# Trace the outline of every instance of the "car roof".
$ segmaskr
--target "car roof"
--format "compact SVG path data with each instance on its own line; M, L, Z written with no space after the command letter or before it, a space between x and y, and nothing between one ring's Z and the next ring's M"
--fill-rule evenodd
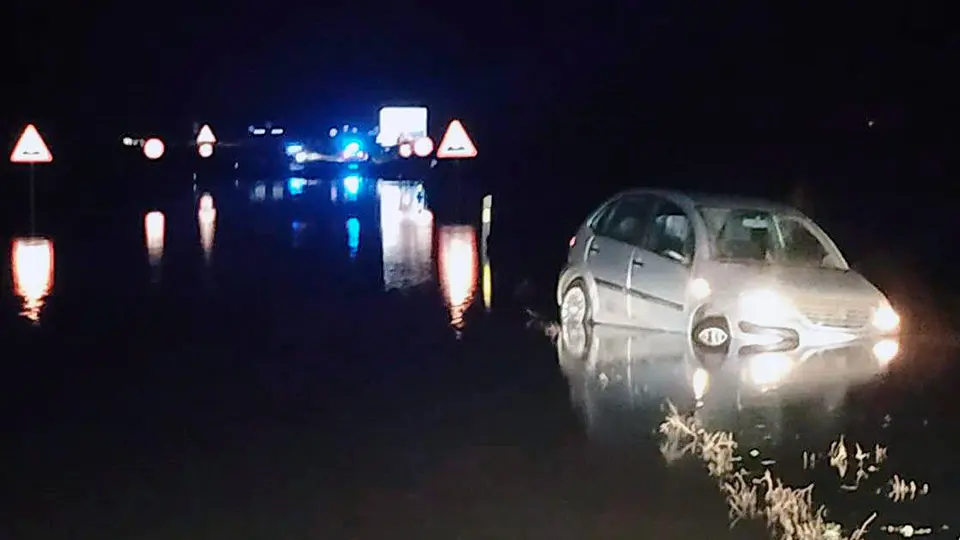
M727 195L688 192L677 190L636 188L625 193L643 194L644 193L657 195L666 198L683 206L724 208L747 209L786 214L801 214L798 210L788 205L765 199Z

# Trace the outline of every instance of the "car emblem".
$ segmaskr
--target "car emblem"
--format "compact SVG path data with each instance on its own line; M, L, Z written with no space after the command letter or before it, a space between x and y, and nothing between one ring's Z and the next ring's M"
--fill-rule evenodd
M708 327L701 330L697 335L697 340L702 344L711 347L717 347L726 343L729 337L727 332L720 328L714 327Z

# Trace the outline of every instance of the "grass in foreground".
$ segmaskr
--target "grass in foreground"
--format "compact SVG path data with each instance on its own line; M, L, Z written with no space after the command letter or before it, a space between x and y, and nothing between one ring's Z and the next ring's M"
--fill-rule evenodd
M827 507L814 501L814 483L801 487L787 486L766 467L762 473L749 471L741 465L742 458L738 453L738 445L732 433L723 431L709 431L703 428L695 415L683 415L670 403L668 413L658 429L663 438L660 449L668 463L693 455L704 463L709 475L717 480L728 506L731 528L741 520L754 519L763 520L771 534L776 540L863 540L878 517L875 511L848 534L840 523L829 521ZM862 482L878 471L887 456L886 449L878 445L868 452L855 442L851 451L842 435L824 457L841 478L841 490L855 491ZM911 500L929 493L929 486L894 476L878 492L894 502ZM907 537L933 533L933 528L908 525L883 525L878 530ZM805 469L813 468L819 460L817 455L804 452L803 463Z

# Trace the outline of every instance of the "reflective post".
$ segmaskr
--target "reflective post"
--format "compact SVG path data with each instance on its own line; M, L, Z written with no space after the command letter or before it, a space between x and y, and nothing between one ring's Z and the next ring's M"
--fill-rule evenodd
M36 232L35 187L35 168L34 163L29 163L29 200L30 222L30 230L31 236L35 236Z

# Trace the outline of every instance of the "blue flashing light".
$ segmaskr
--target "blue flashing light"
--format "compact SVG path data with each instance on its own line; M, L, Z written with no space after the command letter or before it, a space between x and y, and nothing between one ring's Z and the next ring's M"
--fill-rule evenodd
M286 154L289 156L294 156L299 153L304 151L303 145L298 143L294 143L286 146Z
M359 193L361 182L360 176L355 175L351 175L344 178L343 183L344 188L349 195L355 196Z
M350 254L351 257L355 256L359 250L360 240L360 223L358 219L353 216L346 221L347 239L347 243Z
M347 168L350 170L356 170L359 168L359 164L355 163L351 163L347 165Z
M288 190L290 194L294 196L302 194L305 187L307 183L306 179L302 178L290 178L288 181Z

